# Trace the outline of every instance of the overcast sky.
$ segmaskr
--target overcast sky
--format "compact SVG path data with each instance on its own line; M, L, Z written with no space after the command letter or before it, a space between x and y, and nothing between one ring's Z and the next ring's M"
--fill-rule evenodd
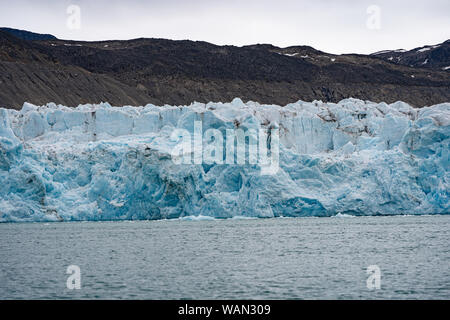
M143 37L201 40L217 44L245 45L259 43L271 43L278 46L307 45L332 53L370 53L384 49L413 48L427 44L434 44L442 42L450 38L450 0L429 0L425 1L411 0L313 0L309 1L295 0L280 0L276 1L260 0L194 0L190 1L174 0L127 1L113 0L99 0L93 1L81 0L63 1L39 0L0 0L0 25L43 33L50 33L62 39L87 40L128 39ZM77 20L77 12L69 5L77 5L80 9L80 20Z

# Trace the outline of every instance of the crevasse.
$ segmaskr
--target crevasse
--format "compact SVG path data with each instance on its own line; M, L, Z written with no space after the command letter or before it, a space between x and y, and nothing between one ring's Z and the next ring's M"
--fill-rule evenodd
M227 218L237 216L251 217L357 215L424 214L449 214L449 165L450 103L416 109L401 101L391 105L347 98L336 104L317 101L310 103L300 101L284 106L266 105L234 99L231 103L194 103L189 106L174 106L112 107L106 103L95 105L81 105L74 109L51 103L40 107L25 103L21 111L0 109L0 222L25 221L158 219L192 216ZM171 135L176 127L192 131L194 121L202 121L203 129L213 128L223 130L238 127L246 129L278 128L280 140L280 168L275 175L261 175L257 164L174 164L170 154L176 142Z

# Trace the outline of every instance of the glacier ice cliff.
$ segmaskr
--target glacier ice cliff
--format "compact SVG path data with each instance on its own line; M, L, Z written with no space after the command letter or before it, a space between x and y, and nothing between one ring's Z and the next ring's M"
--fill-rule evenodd
M266 105L234 99L231 103L194 103L189 106L171 106L113 107L106 103L95 105L81 105L74 109L50 103L39 107L25 102L21 111L0 108L0 222L25 221L155 219L201 216L224 218L236 216L259 217L298 216L328 216L338 214L367 215L416 214L450 214L449 197L450 102L418 109L401 102L390 104L348 99L335 104L316 101L309 103L301 101L284 106ZM222 130L236 128L278 128L280 143L280 168L275 175L261 175L257 164L175 164L170 154L176 143L171 135L176 127L193 131L193 121L202 121L203 129L212 128Z

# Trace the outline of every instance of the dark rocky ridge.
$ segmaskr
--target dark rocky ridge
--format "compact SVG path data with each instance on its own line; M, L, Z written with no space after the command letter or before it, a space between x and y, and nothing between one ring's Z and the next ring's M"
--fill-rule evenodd
M0 31L3 31L8 33L18 38L25 40L53 40L58 39L54 36L49 34L43 34L31 32L29 31L10 28L4 27L0 27Z
M406 66L422 68L438 70L442 70L450 72L450 40L448 40L443 43L435 45L429 45L413 49L408 51L400 49L396 50L389 50L373 53L372 56L379 57L387 61L397 64L406 65Z
M217 46L206 42L176 41L161 39L137 39L125 41L80 42L54 39L37 41L22 40L0 30L0 106L19 109L25 101L37 104L52 102L73 106L83 103L95 103L107 101L114 105L174 104L179 105L193 102L230 101L235 97L262 103L284 104L300 100L311 101L315 99L336 102L344 98L353 97L366 100L391 102L402 100L416 106L421 106L450 101L450 72L428 68L406 66L386 61L382 57L361 55L332 55L304 46L281 48L270 45L254 45L241 47L229 46Z

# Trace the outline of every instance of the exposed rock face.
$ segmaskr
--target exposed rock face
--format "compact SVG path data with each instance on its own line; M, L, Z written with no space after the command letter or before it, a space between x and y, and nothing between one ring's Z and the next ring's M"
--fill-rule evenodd
M348 55L331 55L306 46L280 48L269 45L256 45L240 47L228 46L217 46L206 42L178 41L159 39L139 39L124 41L87 42L56 40L29 41L17 38L8 33L0 32L0 106L19 109L25 101L36 104L44 104L50 101L74 107L83 103L96 103L107 101L114 105L144 105L148 103L180 105L193 102L230 101L237 95L244 100L283 105L300 99L307 101L318 99L328 102L337 102L344 98L353 97L377 102L384 101L390 103L401 100L417 107L450 101L450 81L449 72L424 65L406 66L388 60L384 61L382 56ZM439 65L450 60L448 50L440 53L438 62L434 61L434 52L429 58L429 65Z
M430 45L417 48L408 51L400 49L396 50L386 50L372 54L372 56L379 57L387 61L398 64L412 67L448 71L450 74L450 40L448 40L443 43L435 45Z
M14 29L12 28L0 27L0 31L2 31L10 34L20 39L27 40L54 40L58 39L54 36L49 34L41 34L28 31L24 30Z

